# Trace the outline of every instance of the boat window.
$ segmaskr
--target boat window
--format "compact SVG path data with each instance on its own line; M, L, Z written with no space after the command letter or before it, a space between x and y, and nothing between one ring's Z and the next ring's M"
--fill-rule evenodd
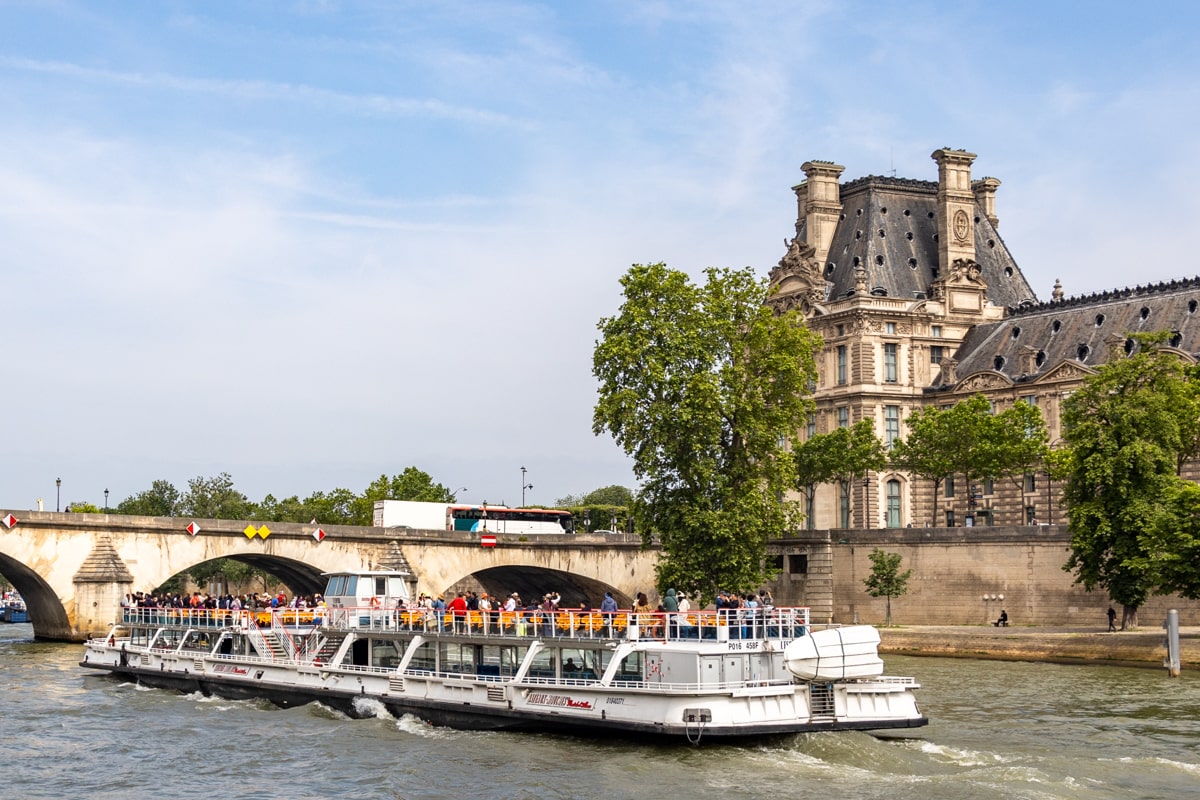
M357 588L358 576L354 575L349 576L345 576L345 585L342 592L341 592L334 596L357 596Z
M556 651L549 649L544 649L535 654L529 673L529 677L556 678L555 663L555 657Z
M395 642L388 640L373 640L371 651L371 665L377 667L393 669L397 666L400 660L401 654L397 648Z
M409 663L409 669L433 672L436 668L436 657L435 642L427 641L420 645Z
M643 680L644 670L644 654L641 652L635 652L628 655L623 661L615 677L615 681L639 681Z
M509 677L514 675L524 657L526 649L515 646L484 645L480 649L480 658L477 668L477 674L484 676L500 676Z
M327 597L344 596L343 588L345 581L345 576L339 575L330 577L325 593Z
M475 646L473 645L451 642L442 642L440 646L440 665L438 671L444 673L475 674Z
M374 587L372 594L376 596L383 596L387 594L387 580L386 576L374 576Z

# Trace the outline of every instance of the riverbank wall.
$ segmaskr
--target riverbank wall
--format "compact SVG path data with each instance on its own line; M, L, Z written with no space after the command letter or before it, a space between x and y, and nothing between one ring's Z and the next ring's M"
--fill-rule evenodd
M898 624L920 626L982 626L998 618L1003 608L1014 626L1072 626L1084 630L1105 630L1107 608L1113 603L1104 591L1087 592L1063 567L1070 555L1070 531L1062 525L804 531L769 543L768 550L781 574L770 586L777 604L809 606L815 623L882 625L887 618L887 599L870 597L863 582L872 573L871 552L876 549L901 555L901 571L912 570L906 593L891 600L891 620ZM1179 610L1181 625L1200 625L1200 601L1171 596L1149 598L1138 614L1144 626L1160 624L1169 608Z
M974 626L899 626L880 629L881 640L879 650L883 654L969 658L973 659L1044 662L1066 664L1103 664L1164 669L1166 631L1161 629L1144 627L1137 630L1111 633L1089 629L1054 627L987 628ZM1180 632L1181 665L1184 672L1200 670L1200 627L1185 627Z

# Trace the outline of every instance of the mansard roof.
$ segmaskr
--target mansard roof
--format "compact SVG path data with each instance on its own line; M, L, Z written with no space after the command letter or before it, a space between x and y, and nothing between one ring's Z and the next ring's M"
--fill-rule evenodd
M881 176L867 176L840 185L842 211L823 269L823 278L832 284L829 299L843 298L853 293L855 286L855 269L861 263L867 270L867 286L871 292L892 297L917 298L930 296L930 286L938 277L937 182ZM977 203L975 207L975 251L990 302L999 306L1015 306L1037 302L1037 297L991 222ZM799 232L801 239L807 241L806 223L802 219Z
M1110 348L1127 348L1129 334L1171 331L1174 335L1171 345L1195 358L1200 358L1200 277L1197 277L1064 299L1013 309L1004 320L975 326L964 339L956 355L958 378L963 379L982 371L998 371L1016 382L1035 381L1046 377L1056 366L1073 360L1086 368L1096 368L1110 360Z

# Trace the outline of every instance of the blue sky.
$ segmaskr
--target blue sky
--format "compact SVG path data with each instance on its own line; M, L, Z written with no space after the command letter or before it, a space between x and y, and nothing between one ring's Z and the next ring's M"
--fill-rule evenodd
M752 266L764 276L781 257L795 220L794 186L810 158L845 164L844 180L877 173L935 180L934 150L947 145L979 153L973 176L997 176L1000 232L1042 300L1060 277L1069 295L1194 275L1200 270L1175 243L1200 217L1200 50L1192 41L1200 13L1189 3L561 2L0 2L0 258L6 379L0 507L55 506L55 478L63 478L62 501L116 502L162 478L184 489L189 478L226 471L252 500L344 487L360 492L373 478L415 465L471 501L519 503L523 465L532 504L635 479L612 440L591 434L595 323L620 305L618 279L632 263L660 261L696 274L706 266Z

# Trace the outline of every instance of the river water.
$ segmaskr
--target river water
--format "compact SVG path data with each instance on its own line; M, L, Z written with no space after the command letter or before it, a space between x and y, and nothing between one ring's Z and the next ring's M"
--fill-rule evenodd
M349 719L316 705L286 711L256 702L234 702L141 688L79 668L80 646L32 641L31 625L0 625L0 799L220 798L230 800L386 799L451 798L455 800L595 798L599 800L690 800L748 798L894 799L899 798L1179 798L1200 796L1200 674L1170 679L1163 670L897 657L887 658L888 674L916 676L923 686L918 696L931 725L899 736L876 737L863 733L799 735L765 743L696 747L520 734L463 732L430 727L411 718Z

